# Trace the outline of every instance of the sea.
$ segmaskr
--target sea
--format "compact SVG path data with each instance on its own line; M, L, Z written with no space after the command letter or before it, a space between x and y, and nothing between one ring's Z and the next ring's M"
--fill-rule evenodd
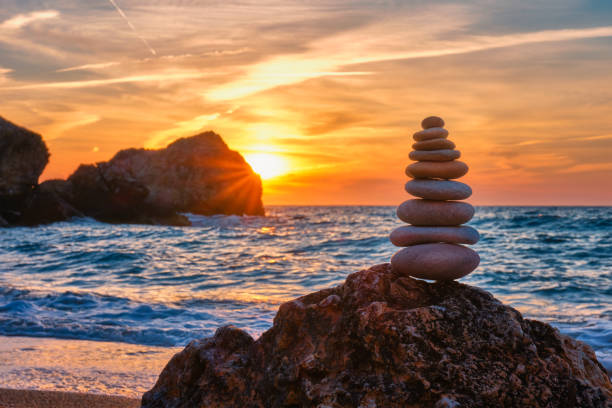
M103 350L127 350L125 357L168 350L142 386L142 378L133 378L144 389L150 387L167 357L194 339L211 336L218 327L231 324L244 329L256 337L269 328L279 304L305 294L342 283L348 274L387 261L396 250L387 237L400 223L392 206L317 206L309 207L271 206L265 217L188 215L194 226L109 225L85 218L31 228L0 229L0 336L13 344L4 355L12 355L4 387L47 384L36 375L49 376L44 370L37 374L26 360L36 341L46 341L47 350L55 347L59 356L70 348L64 344L105 345ZM470 225L479 230L482 240L472 247L480 254L481 264L475 272L460 281L483 288L527 317L549 323L562 332L590 345L608 371L612 371L612 207L478 207ZM111 384L101 392L126 394ZM54 343L57 339L86 341L82 343ZM38 388L56 388L62 384L51 383ZM72 373L75 385L80 375Z

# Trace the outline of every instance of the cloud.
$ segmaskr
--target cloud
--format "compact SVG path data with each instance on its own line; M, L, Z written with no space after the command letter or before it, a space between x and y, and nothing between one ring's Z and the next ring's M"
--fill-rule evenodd
M174 128L158 132L146 141L145 146L147 148L160 148L179 137L186 136L191 136L196 133L206 130L204 126L210 126L209 123L220 117L220 112L207 115L201 115L192 119L176 123Z
M0 29L8 30L12 30L19 29L27 25L37 21L55 18L61 14L55 10L47 10L45 11L37 11L25 14L20 14L13 17L0 23Z
M12 72L12 70L11 69L7 69L0 67L0 84L8 80L6 73L7 74Z
M56 72L66 72L86 70L91 70L102 69L117 65L120 63L118 62L107 62L105 63L97 63L80 65L61 69L56 70Z
M47 132L44 138L48 141L60 138L69 130L94 123L101 119L99 115L83 111L69 111L67 112L55 112L53 115L52 124L46 128Z
M612 163L584 163L580 164L577 164L563 169L559 171L559 173L566 174L574 173L593 172L608 172L606 173L612 172Z
M206 72L186 71L170 71L151 74L147 74L94 80L66 81L40 83L1 88L0 91L5 90L47 89L73 89L99 87L109 85L127 83L152 82L177 81L181 81L214 76L215 74Z
M278 86L298 83L308 79L331 75L344 76L363 75L369 72L342 72L347 66L396 60L431 58L470 53L487 50L538 43L567 41L592 38L612 37L612 26L590 28L550 30L495 36L476 36L466 40L454 42L445 47L435 47L431 49L404 50L400 49L389 50L388 44L405 44L400 41L391 42L389 38L381 37L372 40L372 30L346 34L323 41L309 52L301 54L279 56L254 65L249 68L244 78L218 87L206 92L205 96L212 101L235 99Z

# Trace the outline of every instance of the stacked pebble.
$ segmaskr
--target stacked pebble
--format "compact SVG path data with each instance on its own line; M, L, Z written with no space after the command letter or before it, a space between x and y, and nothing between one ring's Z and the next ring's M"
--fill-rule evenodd
M403 202L397 209L397 216L403 221L411 225L397 228L390 235L390 239L393 244L405 248L392 255L391 264L397 273L423 279L438 280L449 280L461 278L472 272L478 266L480 259L478 253L460 244L475 244L479 238L478 232L471 227L460 225L469 221L474 213L474 209L469 203L454 201L468 198L473 193L467 184L451 180L460 178L468 172L468 165L458 160L460 153L453 142L447 139L448 133L441 118L433 116L422 120L423 131L415 132L413 150L408 157L416 162L406 167L406 174L414 179L405 184L407 193L420 198Z

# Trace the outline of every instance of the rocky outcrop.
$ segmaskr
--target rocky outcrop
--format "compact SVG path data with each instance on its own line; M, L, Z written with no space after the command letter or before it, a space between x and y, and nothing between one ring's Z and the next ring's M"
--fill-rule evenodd
M241 407L555 407L608 407L612 405L612 388L609 378L590 347L562 334L547 324L523 318L518 311L501 303L487 292L453 281L430 283L395 274L388 263L349 275L343 285L311 294L281 305L271 328L255 341L246 332L231 326L218 329L213 337L192 342L168 363L152 390L144 394L141 405L146 408Z
M39 177L48 162L49 154L46 146L40 135L18 126L0 117L0 226L18 221L20 217L20 212L32 191L38 184Z
M48 180L40 184L32 191L21 210L21 215L19 221L19 225L32 226L68 220L73 217L83 217L86 215L78 210L71 204L72 186L68 181L55 179L57 180Z
M177 140L162 150L131 149L120 151L110 161L89 165L82 165L67 179L72 185L72 201L78 209L95 218L111 222L129 222L133 220L146 223L148 219L157 219L164 223L173 223L178 213L212 214L263 215L264 211L261 199L262 190L261 181L239 153L229 149L220 136L213 132L208 132L195 136Z
M66 180L51 180L38 185L38 179L48 161L49 154L41 136L0 119L0 226L17 225L35 225L65 220L74 216L88 216L104 222L180 225L190 225L189 221L182 213L206 214L264 215L261 180L238 152L230 150L220 136L212 131L177 140L163 150L131 149L120 151L110 161L81 166Z

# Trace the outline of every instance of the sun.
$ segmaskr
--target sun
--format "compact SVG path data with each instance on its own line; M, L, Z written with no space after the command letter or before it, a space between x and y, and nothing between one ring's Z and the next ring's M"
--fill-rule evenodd
M258 152L256 153L249 153L244 155L245 159L250 165L256 173L260 175L262 179L267 180L286 174L289 170L288 161L283 156L272 153L264 153Z

